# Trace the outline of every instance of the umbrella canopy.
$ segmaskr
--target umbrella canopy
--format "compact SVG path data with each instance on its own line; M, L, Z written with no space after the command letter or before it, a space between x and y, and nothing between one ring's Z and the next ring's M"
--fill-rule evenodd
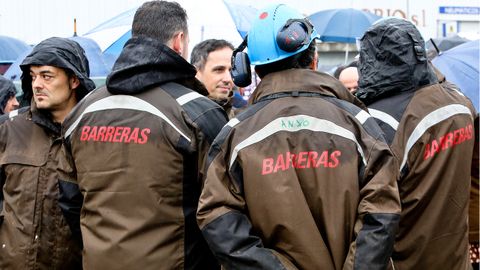
M257 12L257 9L251 6L238 3L230 0L224 0L224 3L228 10L230 14L241 37L245 38L249 30Z
M454 36L440 38L436 38L432 39L427 42L426 41L427 48L428 50L432 49L436 49L433 47L436 46L440 52L446 51L452 48L467 42L469 41L468 39L460 37L459 35L452 35ZM434 44L433 46L432 42L433 40Z
M316 30L319 34L322 41L345 43L356 43L356 39L361 38L367 29L376 21L383 18L369 12L351 8L346 9L336 9L324 10L311 14L309 17Z
M20 65L23 61L30 53L33 49L33 47L31 47L25 51L18 56L17 58L11 65L7 70L4 75L4 77L10 80L15 81L20 81L20 77L22 73L21 68L20 70Z
M137 9L138 8L133 8L122 13L108 20L89 31L83 37L91 38L97 42L104 56L108 68L111 68L114 62L119 55L125 43L131 36L131 27L134 15Z
M473 102L477 112L480 108L479 103L479 92L480 88L479 73L479 64L480 40L475 40L463 44L442 53L432 60L433 63L445 76L447 80L457 85L464 94Z
M106 64L100 48L98 44L92 39L84 37L75 36L68 38L75 41L85 50L86 56L89 62L90 76L91 78L98 77L105 77L110 73L110 68Z
M11 63L15 62L15 61L19 55L30 48L30 46L24 42L18 39L6 36L0 36L0 62L1 64L6 63Z

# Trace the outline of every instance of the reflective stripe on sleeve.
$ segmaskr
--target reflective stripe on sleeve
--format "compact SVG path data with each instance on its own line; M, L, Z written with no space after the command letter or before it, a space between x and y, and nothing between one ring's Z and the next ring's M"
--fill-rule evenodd
M234 127L236 125L240 122L237 118L233 118L225 125L231 126L229 127Z
M364 110L360 110L355 116L359 121L362 125L371 117L371 115L365 111Z
M205 98L205 97L196 92L191 92L187 94L181 96L176 99L178 103L182 106L187 103L195 99L200 98Z
M387 124L391 127L396 131L398 127L399 123L395 118L388 114L382 111L370 108L368 109L371 116L382 121L383 122Z

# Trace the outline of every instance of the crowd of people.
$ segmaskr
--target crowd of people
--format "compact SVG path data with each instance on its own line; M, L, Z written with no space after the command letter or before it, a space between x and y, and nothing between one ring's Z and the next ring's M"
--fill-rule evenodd
M412 22L396 18L381 19L362 36L359 59L338 69L334 76L316 71L319 54L316 49L317 32L308 19L291 7L281 4L269 5L259 11L246 38L239 48L222 39L205 40L195 46L188 61L189 36L186 11L176 2L154 0L146 2L136 11L132 25L132 38L127 41L104 86L96 88L89 76L89 64L83 48L73 40L55 37L39 42L21 64L23 97L31 101L30 106L19 108L14 83L0 77L0 218L0 269L407 269L478 269L478 115L469 99L431 64L426 55L424 40ZM239 78L251 78L250 64L261 80L246 105L235 100Z

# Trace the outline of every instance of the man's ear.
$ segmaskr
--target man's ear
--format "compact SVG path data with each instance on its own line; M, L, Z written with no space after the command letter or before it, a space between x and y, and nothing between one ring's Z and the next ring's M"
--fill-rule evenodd
M310 70L311 69L315 71L317 70L318 60L318 54L316 49L315 52L314 58L310 66Z
M172 49L180 55L184 56L183 55L184 50L187 45L185 42L185 36L184 32L181 31L176 34L173 39Z
M198 80L202 81L202 76L201 72L197 69L196 75L195 76Z
M70 89L76 89L80 84L80 82L77 76L74 75L69 78Z

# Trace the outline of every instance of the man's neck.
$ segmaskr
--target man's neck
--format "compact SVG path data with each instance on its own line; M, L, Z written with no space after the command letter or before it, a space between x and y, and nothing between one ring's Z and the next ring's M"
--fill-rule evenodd
M52 118L53 121L62 124L65 118L73 108L74 107L76 103L75 102L71 102L67 104L62 108L58 108L57 110L52 110L50 111Z
M65 118L68 113L66 110L62 110L60 111L51 111L51 114L53 122L62 124Z

